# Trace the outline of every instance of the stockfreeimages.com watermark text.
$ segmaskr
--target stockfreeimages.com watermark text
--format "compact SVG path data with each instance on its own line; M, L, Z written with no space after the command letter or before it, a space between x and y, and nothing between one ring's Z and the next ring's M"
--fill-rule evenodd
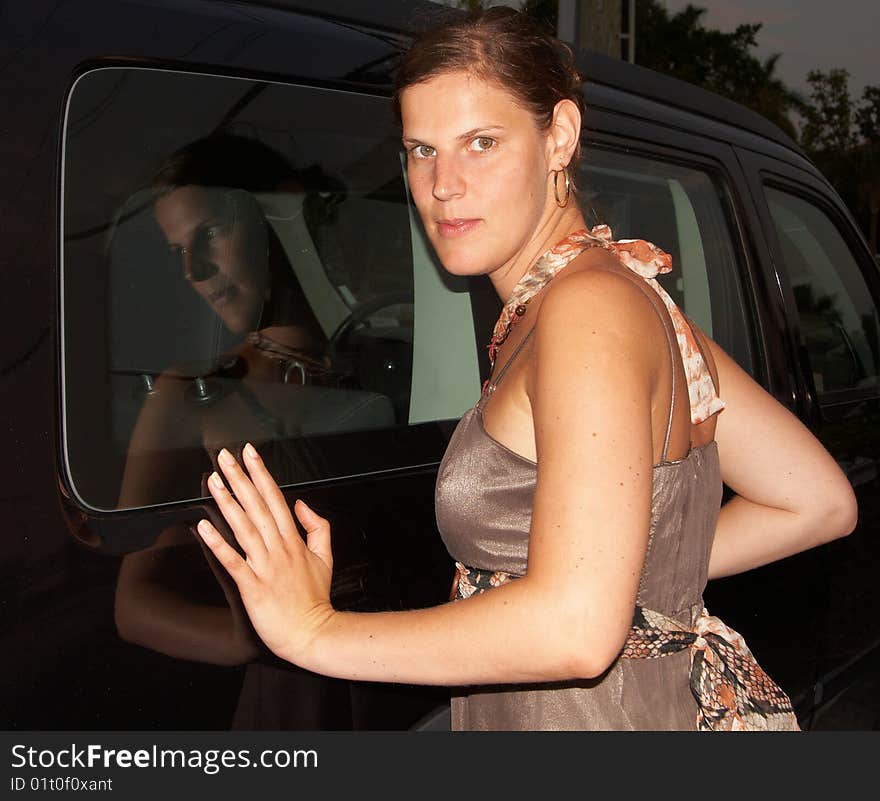
M257 752L247 749L160 748L156 745L139 749L109 748L101 744L75 745L59 748L35 748L20 743L11 747L12 769L76 769L179 768L201 769L207 775L214 775L224 768L230 769L256 766L264 768L318 768L318 755L315 749L267 749Z

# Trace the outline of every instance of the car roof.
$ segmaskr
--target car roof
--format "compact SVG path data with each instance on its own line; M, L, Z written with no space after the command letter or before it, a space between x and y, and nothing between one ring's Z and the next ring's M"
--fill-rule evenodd
M770 140L801 155L803 151L789 136L773 123L758 113L734 101L690 83L638 65L630 63L588 50L578 50L577 55L578 67L586 78L586 88L588 99L590 86L606 87L657 102L668 110L668 114L663 114L662 108L656 107L655 112L669 119L656 119L674 125L682 118L676 111L681 111L713 120Z
M339 22L355 24L361 27L372 27L403 34L411 34L443 15L456 15L463 12L457 9L427 0L381 0L381 2L365 2L365 0L243 0L254 5L273 6L318 16Z
M801 148L782 130L763 116L740 104L688 82L590 50L579 49L575 52L577 66L586 79L584 87L588 102L611 111L620 112L622 108L630 108L635 116L649 116L654 122L686 130L702 129L708 135L747 146L756 147L755 135L805 158ZM462 10L426 0L384 0L380 3L365 4L362 0L245 0L258 5L279 7L369 29L398 34L406 39L445 16L462 14ZM635 97L650 102L649 109L642 102L637 111L632 101Z

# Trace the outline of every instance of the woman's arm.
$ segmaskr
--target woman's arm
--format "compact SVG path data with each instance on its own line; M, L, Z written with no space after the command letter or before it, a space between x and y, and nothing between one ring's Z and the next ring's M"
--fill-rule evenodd
M220 463L241 507L216 479L209 482L211 492L246 552L245 562L205 520L199 527L206 542L234 578L257 631L273 652L310 670L343 678L447 685L545 681L597 676L616 658L628 631L648 536L651 500L652 398L656 367L668 353L657 315L645 295L626 278L592 270L554 280L539 310L534 344L536 365L531 398L539 467L531 529L528 576L469 599L424 610L381 613L336 612L328 598L332 562L328 523L298 501L294 511L308 534L303 543L284 498L252 448L244 456L253 484L228 454L221 454Z
M153 393L145 395L142 407L134 424L128 445L128 455L123 471L118 502L119 508L130 508L152 504L162 500L162 482L167 481L168 467L168 458L156 450L157 443L169 443L179 430L186 431L194 429L197 424L189 404L184 399L185 380L165 373L156 378Z
M195 600L186 594L191 587L177 586L190 583L195 561L210 557L196 547L197 543L187 526L177 525L164 530L152 547L126 556L122 560L116 590L114 616L118 632L122 639L176 658L222 665L238 665L253 660L260 652L234 588L223 587L230 606L212 605ZM230 583L228 577L217 575L221 585Z
M716 578L741 572L805 550L850 533L856 525L858 512L855 497L849 482L832 457L800 421L759 386L718 346L710 341L709 346L718 371L720 392L727 406L718 416L716 435L724 481L737 495L721 509L709 565L709 578Z
M254 659L259 653L259 643L255 641L237 593L221 567L214 572L228 601L228 606L201 602L193 597L192 579L206 559L213 559L193 536L190 527L179 523L161 532L151 547L126 555L122 560L116 586L114 617L119 635L124 640L176 658L222 665L239 665ZM155 502L170 469L169 457L156 451L156 443L169 441L176 427L198 430L199 420L194 418L183 396L184 381L164 374L156 380L154 395L147 397L133 429L119 497L120 507L134 507Z

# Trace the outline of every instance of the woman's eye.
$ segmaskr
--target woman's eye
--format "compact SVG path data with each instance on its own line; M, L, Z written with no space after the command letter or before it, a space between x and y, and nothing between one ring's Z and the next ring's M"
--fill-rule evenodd
M496 140L490 137L476 137L471 143L473 151L484 152L490 150L496 144Z
M417 145L410 150L415 158L424 159L433 157L435 153L435 149L433 147L426 145Z
M227 236L229 229L227 225L223 223L212 223L203 227L199 230L197 240L199 248L216 247L221 245L221 241Z

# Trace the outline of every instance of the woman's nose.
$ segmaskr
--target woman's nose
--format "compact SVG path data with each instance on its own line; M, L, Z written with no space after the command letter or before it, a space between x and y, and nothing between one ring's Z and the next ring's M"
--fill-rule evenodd
M217 271L217 266L197 252L193 253L188 250L182 254L183 262L183 270L185 278L189 281L195 283L207 280L213 276Z
M435 158L434 169L433 194L436 199L445 201L463 195L465 190L466 183L459 166L454 158L441 156Z

